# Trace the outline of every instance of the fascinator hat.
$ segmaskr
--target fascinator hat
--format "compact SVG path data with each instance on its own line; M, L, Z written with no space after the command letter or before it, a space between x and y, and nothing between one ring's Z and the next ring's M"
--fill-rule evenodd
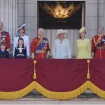
M25 24L21 24L16 30L16 36L20 36L18 34L18 31L22 28L26 26L26 22Z
M82 27L79 32L80 33L84 32L85 30L86 32L86 28L84 27Z
M18 32L19 30L20 29L26 26L26 24L21 24L17 29L16 31Z

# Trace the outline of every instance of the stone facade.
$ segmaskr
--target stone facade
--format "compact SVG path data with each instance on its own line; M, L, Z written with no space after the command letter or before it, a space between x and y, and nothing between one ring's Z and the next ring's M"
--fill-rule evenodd
M44 0L0 0L0 8L8 3L8 6L5 11L5 9L2 10L1 8L0 13L1 13L0 20L4 22L5 24L4 28L8 31L10 31L11 35L11 43L13 40L13 38L15 34L15 31L14 31L19 25L23 23L27 23L26 30L26 34L29 35L30 39L30 43L33 37L37 36L37 1L46 1ZM87 31L87 38L91 39L96 33L97 35L97 29L99 26L103 26L105 29L105 22L104 24L105 16L105 0L66 0L69 1L84 1L86 2L85 11L86 11L85 18L85 23ZM79 38L79 34L78 31L80 30L71 30L70 28L68 35L69 40L70 38L70 44L72 52L72 55L75 55L75 41ZM50 43L51 49L53 48L53 43L55 39L56 34L56 30L46 30L46 34L45 36L49 39ZM9 19L8 18L6 19L7 20L3 19L2 14L3 14L5 18L5 12L7 12L8 7L10 11L9 10L10 14L12 10L13 15L11 15ZM6 21L9 20L11 18L13 19L12 24L12 25ZM11 9L10 6L12 5L13 5ZM17 6L16 4L17 2Z
M87 38L91 39L96 33L97 35L97 29L99 26L103 26L105 29L105 22L104 24L105 16L105 0L83 0L86 2L86 11L85 18L86 16L85 20L87 32ZM19 2L19 6L24 10L22 10L18 13L22 15L22 17L20 18L18 14L18 18L22 20L18 20L20 21L19 25L22 22L24 22L28 24L26 27L26 31L27 35L31 36L30 37L30 40L37 35L37 0L18 0ZM70 44L72 51L72 55L74 54L75 56L75 40L78 39L79 35L78 34L78 30L69 30L69 33L68 38L71 39ZM46 30L46 36L49 40L50 42L51 48L53 48L53 44L55 37L56 30ZM84 1L82 0L73 0L74 1ZM69 1L73 1L71 0L69 0ZM45 0L40 0L43 1Z

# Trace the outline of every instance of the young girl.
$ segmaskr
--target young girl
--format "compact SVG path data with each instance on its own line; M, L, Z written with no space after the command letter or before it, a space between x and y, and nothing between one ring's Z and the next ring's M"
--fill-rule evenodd
M27 53L25 45L24 47L24 42L23 38L19 38L18 41L18 45L19 46L15 47L14 58L27 58Z

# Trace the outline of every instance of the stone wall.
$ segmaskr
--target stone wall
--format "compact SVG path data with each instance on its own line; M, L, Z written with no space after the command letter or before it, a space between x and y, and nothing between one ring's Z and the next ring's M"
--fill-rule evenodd
M27 23L26 30L26 34L30 36L30 40L35 36L37 35L37 0L5 0L0 0L0 12L1 16L0 17L0 21L3 21L4 25L4 29L8 31L10 31L12 37L11 40L13 40L14 33L16 28L17 27L21 24L26 22ZM105 22L104 24L105 18L105 0L85 0L84 1L86 1L86 21L85 19L86 23L87 33L87 37L90 38L95 34L97 34L97 29L99 26L103 26L105 29ZM83 1L84 0L73 0L74 1ZM39 1L45 1L43 0L38 0ZM72 0L68 0L68 1L72 1Z
M37 8L36 5L37 7L36 0L18 0L18 21L17 28L20 24L25 23L27 24L25 28L25 32L27 36L28 35L30 39L31 42L32 38L34 38L36 36L37 24L37 19L36 21L37 17L36 19L37 15L36 16L37 12Z
M86 0L86 23L87 33L87 37L91 39L93 36L97 34L97 30L99 26L103 26L105 29L105 22L104 24L105 18L105 0Z
M86 12L85 16L86 16L85 20L87 32L87 38L91 39L93 36L97 34L97 29L99 26L103 26L105 29L105 22L104 24L105 18L105 0L84 0L86 2L86 6L85 10ZM20 25L22 23L27 23L26 30L26 34L29 35L30 39L30 42L36 35L37 37L37 0L23 0L18 0L18 25ZM74 31L76 30L69 30L69 33L68 38L71 40L70 45L72 50L72 54L76 55L75 54L75 42L79 37L78 30ZM55 38L55 34L56 30L46 30L46 35L45 35L50 41L51 50L53 47L53 43ZM82 0L73 0L74 1L84 1ZM46 0L38 0L39 1L48 1ZM68 0L68 1L72 1L72 0Z
M4 30L9 32L11 37L10 36L11 42L12 43L14 35L15 35L15 31L17 26L17 6L18 2L17 1L19 0L0 0L0 21L3 22L4 26Z
M97 9L98 13L97 11L98 15L97 14L98 17L98 27L101 26L103 26L105 29L105 0L98 0L98 9L97 7L98 11Z
M17 22L17 28L20 24L25 23L25 0L18 0L18 5L17 3L18 8L17 17L18 15Z

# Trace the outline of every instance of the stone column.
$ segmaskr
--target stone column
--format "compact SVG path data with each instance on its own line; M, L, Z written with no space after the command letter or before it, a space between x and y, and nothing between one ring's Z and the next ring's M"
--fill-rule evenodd
M17 3L18 7L18 15L17 19L18 23L17 21L17 27L22 24L25 23L25 0L18 0L18 5Z
M91 39L93 36L97 34L97 1L99 0L86 0L86 24L87 34L87 38Z
M37 0L25 0L25 23L27 23L26 28L25 26L26 32L26 33L29 37L30 39L30 43L32 39L37 36Z
M2 21L4 25L4 30L9 32L10 34L11 43L12 43L14 35L15 35L15 31L17 26L17 0L0 0L0 21Z
M105 0L98 0L98 27L101 26L103 26L105 29Z

